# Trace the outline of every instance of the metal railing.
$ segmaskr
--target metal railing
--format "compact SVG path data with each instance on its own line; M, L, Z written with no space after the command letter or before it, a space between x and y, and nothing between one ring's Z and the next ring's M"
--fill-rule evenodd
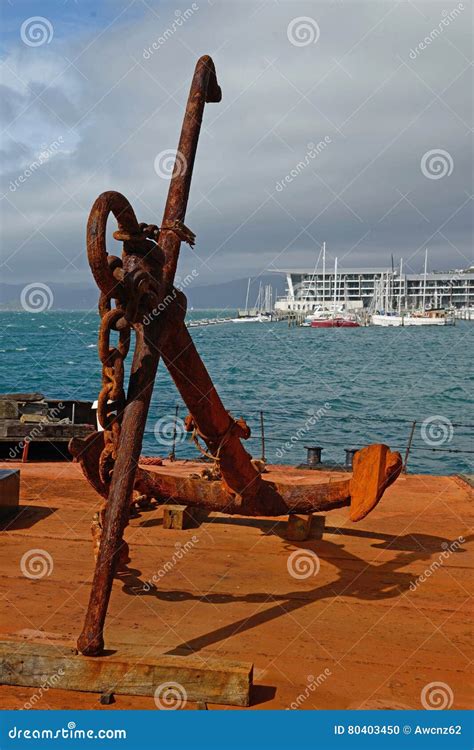
M474 454L474 443L470 442L473 447L450 447L445 443L451 443L455 430L462 439L469 440L474 424L464 422L452 421L444 417L437 417L442 434L430 439L429 435L422 437L432 425L436 432L437 426L433 417L413 419L387 415L324 414L317 417L311 429L296 428L292 434L283 428L276 435L274 419L279 414L290 416L296 423L300 417L302 425L311 415L311 411L297 413L290 408L274 407L268 411L237 408L228 409L235 416L243 416L251 427L252 433L248 441L250 451L257 455L259 448L260 458L267 459L266 453L269 446L284 446L290 442L293 448L303 448L316 441L322 449L329 447L338 447L347 452L361 448L369 442L389 442L391 449L402 452L404 472L407 471L409 460L413 453L436 454L460 454L468 456ZM324 420L336 421L343 427L350 423L369 423L394 426L397 434L389 438L385 441L380 439L379 429L376 440L369 437L371 430L356 438L348 436L337 439L325 435ZM175 425L171 447L171 453L180 457L185 453L189 454L190 444L188 440L182 441L176 440L177 432ZM176 404L174 416L175 424L188 412L184 404ZM420 430L424 445L417 444L417 427ZM400 431L406 425L407 429L402 438ZM153 434L154 430L146 430L147 435ZM345 460L341 465L348 466ZM298 463L295 455L294 463Z

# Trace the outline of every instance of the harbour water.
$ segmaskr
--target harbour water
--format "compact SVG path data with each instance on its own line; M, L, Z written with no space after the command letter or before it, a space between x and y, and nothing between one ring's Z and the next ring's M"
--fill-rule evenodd
M272 463L297 464L306 459L305 445L323 446L323 459L344 463L344 448L356 448L371 442L385 442L404 453L414 419L416 423L408 465L409 471L434 474L471 473L474 447L471 436L474 416L471 404L473 378L470 354L473 350L474 325L460 320L455 327L326 329L290 328L284 322L245 324L231 323L192 328L190 332L224 403L234 416L244 416L253 430L248 447L253 456L261 456L260 411L264 413L266 459ZM40 313L0 312L1 392L38 391L55 398L95 400L100 389L101 370L96 348L98 313L47 311ZM180 404L176 433L176 456L195 457L197 451L182 428L181 420L187 413L164 366L160 363L142 452L148 455L166 455L170 452L176 403ZM217 311L195 311L188 314L190 320L225 316ZM226 318L236 311L225 311Z

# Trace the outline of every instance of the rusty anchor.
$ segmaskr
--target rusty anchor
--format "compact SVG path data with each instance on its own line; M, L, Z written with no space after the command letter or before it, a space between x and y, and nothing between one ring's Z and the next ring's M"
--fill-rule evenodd
M94 530L100 541L85 623L77 647L85 655L99 655L104 649L103 629L116 568L128 559L128 548L123 538L133 499L140 495L162 502L182 502L212 511L251 516L277 516L296 511L309 513L350 505L350 520L359 521L376 506L386 488L399 476L402 466L401 456L384 445L369 445L354 456L352 477L322 483L314 478L309 482L290 481L282 467L267 470L246 451L241 442L250 436L250 430L243 419L235 419L225 408L185 326L186 298L173 284L182 240L194 245L194 234L184 224L194 162L205 103L221 101L221 93L212 59L204 55L197 62L186 107L175 163L161 226L139 223L127 198L116 192L104 192L93 204L87 227L87 249L90 268L100 290L99 309L101 320L97 350L102 363L102 387L98 402L98 417L105 431L93 433L84 440L72 439L69 450L80 463L85 476L104 500ZM144 431L157 368L161 356L190 412L186 427L203 441L216 466L214 481L195 475L170 472L166 466L148 466L139 460ZM123 243L122 258L108 254L105 241L107 219L112 212L119 226L113 237ZM129 349L132 330L136 337L127 393L124 388L124 362Z

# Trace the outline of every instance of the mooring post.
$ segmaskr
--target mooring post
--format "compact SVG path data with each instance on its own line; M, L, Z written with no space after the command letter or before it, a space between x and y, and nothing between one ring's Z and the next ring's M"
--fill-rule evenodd
M321 457L323 448L319 446L304 446L307 451L307 464L309 467L314 468L321 464Z
M358 449L354 448L346 448L345 451L346 456L345 457L345 467L348 469L352 469L354 457Z

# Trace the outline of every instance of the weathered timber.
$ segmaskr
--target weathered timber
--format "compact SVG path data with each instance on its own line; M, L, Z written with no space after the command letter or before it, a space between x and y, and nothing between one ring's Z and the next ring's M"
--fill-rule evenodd
M12 400L0 400L0 419L18 419L19 415L19 410L17 401Z
M18 393L4 394L0 394L0 401L9 400L20 402L29 402L42 401L44 398L43 394L35 392L31 392L27 393Z
M253 676L253 664L244 662L175 656L144 657L137 651L98 657L86 657L78 654L73 646L28 641L0 640L0 684L38 688L45 685L66 690L146 696L154 696L158 689L165 690L167 683L178 683L188 701L195 702L199 701L249 707Z
M321 539L323 535L325 524L325 515L319 515L296 513L291 513L288 517L285 535L286 539L293 541L303 541L310 538L317 539Z
M286 539L293 541L303 541L309 538L311 531L312 514L305 514L291 513L288 517L285 535Z
M2 469L0 472L0 517L13 513L17 510L19 503L20 470Z
M163 529L183 530L197 527L204 520L206 513L199 508L182 505L163 505Z

